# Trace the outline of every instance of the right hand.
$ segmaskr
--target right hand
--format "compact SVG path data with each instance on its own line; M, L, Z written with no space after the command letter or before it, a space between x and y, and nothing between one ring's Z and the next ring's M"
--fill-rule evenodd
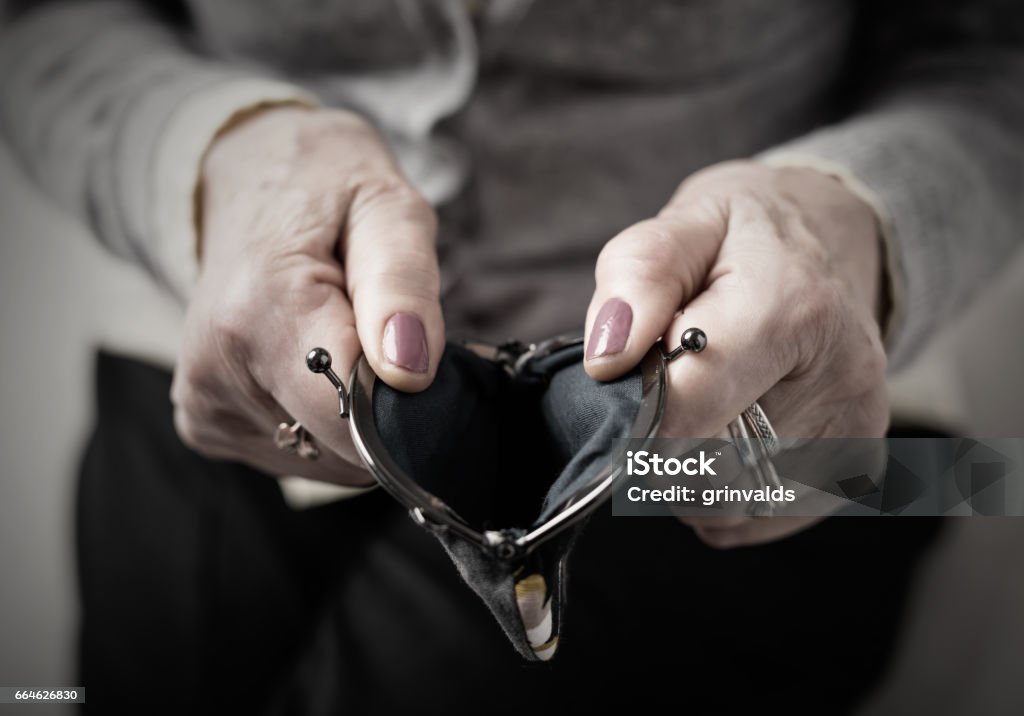
M444 344L444 328L439 301L439 275L434 246L437 220L431 207L406 181L379 135L362 119L343 111L281 107L262 111L217 138L203 163L201 273L189 306L172 392L177 432L187 445L209 458L240 461L271 475L295 475L345 485L372 484L351 442L346 424L339 419L337 396L325 378L307 371L304 355L318 345L332 353L334 370L346 382L361 353L365 353L376 374L395 389L420 392L432 382ZM274 438L278 423L297 420L314 436L322 455L311 462L276 448Z

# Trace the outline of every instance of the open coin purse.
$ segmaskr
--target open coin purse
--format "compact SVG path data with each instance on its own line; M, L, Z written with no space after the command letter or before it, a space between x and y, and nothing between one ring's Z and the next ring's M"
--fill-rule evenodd
M595 381L584 372L582 338L559 337L531 347L516 343L499 346L448 343L435 380L427 390L413 394L398 392L379 380L364 357L354 369L350 386L350 427L356 446L382 487L409 509L414 520L439 538L467 583L484 600L518 651L529 660L549 660L557 649L565 597L566 558L588 514L609 498L625 463L621 438L650 439L660 426L665 390L665 357L654 347L633 372L609 384Z

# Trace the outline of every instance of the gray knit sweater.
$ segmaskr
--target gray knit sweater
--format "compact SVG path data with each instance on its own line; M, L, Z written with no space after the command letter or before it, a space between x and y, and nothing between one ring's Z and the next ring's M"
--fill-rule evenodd
M193 271L181 265L189 255L188 239L169 230L178 197L195 177L180 169L181 156L199 155L218 125L240 105L297 97L359 109L384 129L411 177L441 208L445 311L451 329L491 337L535 338L580 325L593 288L593 262L603 243L628 224L654 214L686 175L713 162L765 152L777 160L825 162L869 192L887 224L900 312L888 345L894 364L910 356L933 327L961 308L1020 242L1024 224L1024 7L1017 1L856 2L852 0L493 0L487 3L452 0L169 0L147 3L110 0L15 4L0 43L0 128L40 186L83 219L110 250L148 270L159 284L186 299Z

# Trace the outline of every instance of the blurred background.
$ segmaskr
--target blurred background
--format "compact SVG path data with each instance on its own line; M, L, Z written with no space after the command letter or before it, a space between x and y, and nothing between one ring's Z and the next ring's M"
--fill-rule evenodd
M52 208L19 174L7 148L0 146L0 397L0 686L75 686L76 615L73 516L76 464L90 424L92 340L132 308L112 298L138 278L126 269L97 293L89 272L111 270L97 243L81 235L81 227ZM1024 714L1024 680L1019 677L1024 648L1024 519L957 518L920 572L898 659L886 683L864 713ZM1024 390L1022 310L1024 306L1024 255L1018 255L975 305L937 335L914 366L893 379L893 400L898 412L928 423L953 426L961 434L988 437L1024 436ZM31 714L46 714L49 707L32 705Z

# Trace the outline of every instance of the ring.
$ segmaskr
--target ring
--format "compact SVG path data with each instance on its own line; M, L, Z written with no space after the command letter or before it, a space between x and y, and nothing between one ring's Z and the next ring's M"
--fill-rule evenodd
M283 422L278 425L275 437L275 446L291 454L296 454L303 459L314 461L321 455L312 435L296 420L294 423Z
M780 452L781 448L777 436L766 415L758 403L754 402L735 420L729 426L729 431L742 461L745 467L753 472L760 488L770 495L771 491L783 487L771 458ZM770 516L781 503L770 499L762 504L751 504L750 514L754 516Z

